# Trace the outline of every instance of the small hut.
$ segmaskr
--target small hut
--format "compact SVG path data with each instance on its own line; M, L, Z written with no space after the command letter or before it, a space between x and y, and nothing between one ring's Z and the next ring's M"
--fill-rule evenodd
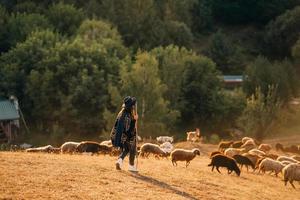
M20 125L19 122L20 115L19 114L19 107L17 99L13 96L11 96L10 99L0 98L0 143L5 142L9 142L15 139L19 130Z

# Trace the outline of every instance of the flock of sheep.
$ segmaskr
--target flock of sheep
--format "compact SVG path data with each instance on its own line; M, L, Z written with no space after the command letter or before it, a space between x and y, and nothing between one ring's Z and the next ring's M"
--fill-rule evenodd
M258 173L264 173L268 171L275 174L276 178L279 173L283 173L283 179L286 186L288 181L295 188L293 181L300 181L300 145L298 146L293 145L285 148L282 144L278 143L274 146L277 152L287 153L291 153L294 155L288 156L287 154L279 156L278 154L270 153L272 146L269 144L260 144L252 138L248 137L244 137L239 141L224 141L219 143L218 147L218 151L211 152L210 157L211 163L207 165L212 167L212 172L215 168L220 174L219 167L226 167L230 175L233 171L239 176L244 165L248 170L250 166L254 171L258 170ZM138 148L138 157L147 158L151 155L153 155L157 158L170 158L173 166L177 166L177 161L185 161L186 168L197 155L200 155L200 151L197 147L191 150L183 149L174 149L173 142L173 137L161 136L156 138L158 144L150 143L145 143ZM112 156L116 156L120 153L118 149L113 148L110 141L104 141L100 143L89 141L84 141L79 143L75 142L67 142L63 144L58 149L49 145L42 147L26 149L26 152L37 152L60 153L83 153L85 152L95 154L108 154ZM196 132L187 132L187 141L196 142L200 135Z
M215 166L219 173L218 167L226 167L230 174L233 170L239 177L241 171L238 166L239 164L241 168L246 165L248 172L248 167L251 167L254 171L258 169L258 173L262 172L263 173L267 172L274 173L277 178L279 173L283 173L283 179L286 185L288 181L295 188L293 181L297 181L300 182L300 145L298 146L294 145L284 148L282 144L278 143L275 146L277 152L281 151L286 154L279 156L278 154L270 153L272 146L269 144L260 144L255 140L249 137L245 137L240 141L219 142L218 151L212 152L210 156L211 160L210 166L212 166L212 172ZM293 153L295 155L289 156L285 153Z

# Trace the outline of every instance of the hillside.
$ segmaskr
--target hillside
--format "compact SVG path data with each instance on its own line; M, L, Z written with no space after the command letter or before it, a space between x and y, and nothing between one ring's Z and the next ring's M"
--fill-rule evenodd
M262 175L252 171L247 172L243 169L240 178L234 174L228 175L225 169L221 170L222 174L218 174L216 171L212 172L208 165L209 159L205 153L194 159L186 170L183 163L178 163L179 167L172 167L170 160L157 160L153 158L145 159L139 159L138 166L140 171L137 175L127 171L127 159L123 171L115 171L114 166L116 158L108 156L68 155L44 154L34 154L19 152L0 152L0 199L157 199L161 198L168 199L241 199L245 200L262 199L279 199L292 200L297 199L300 195L300 186L296 184L296 190L289 185L285 188L280 174L278 178L268 174ZM213 146L202 145L202 151L210 151Z

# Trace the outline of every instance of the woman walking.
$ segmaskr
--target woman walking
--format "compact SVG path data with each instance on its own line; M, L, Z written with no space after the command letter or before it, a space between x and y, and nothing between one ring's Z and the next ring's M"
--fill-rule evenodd
M121 170L122 164L124 159L129 152L129 166L128 170L134 172L138 172L134 164L135 157L136 153L136 128L135 124L138 118L138 116L135 112L136 99L137 98L128 96L124 98L122 108L118 115L115 123L111 133L111 137L112 143L114 147L118 147L121 149L121 153L116 163L116 168L117 170Z

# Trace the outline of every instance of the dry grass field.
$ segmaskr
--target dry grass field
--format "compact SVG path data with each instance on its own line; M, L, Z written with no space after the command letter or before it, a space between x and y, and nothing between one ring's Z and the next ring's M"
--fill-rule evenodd
M300 184L295 183L296 190L289 185L285 188L281 174L277 179L275 176L267 174L262 175L255 172L243 170L239 178L234 174L228 175L226 170L222 169L222 175L214 171L213 173L207 165L210 161L206 154L217 147L210 145L200 145L202 155L193 160L188 168L184 167L184 163L179 163L178 167L173 167L170 161L166 159L158 160L153 157L148 159L139 158L138 167L140 171L138 174L127 172L128 159L125 160L125 164L122 171L115 170L114 165L116 158L102 155L98 156L80 155L66 155L35 153L15 152L0 152L0 199L114 199L220 199L224 200L229 199L251 200L258 199L270 200L276 199L293 200L300 199ZM176 146L183 146L187 144L183 143Z

